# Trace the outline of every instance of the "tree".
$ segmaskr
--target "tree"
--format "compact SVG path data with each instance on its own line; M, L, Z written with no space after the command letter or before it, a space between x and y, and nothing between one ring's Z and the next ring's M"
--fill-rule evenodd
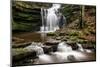
M79 27L81 30L84 26L84 17L85 11L85 7L86 6L82 5L80 7L80 18Z

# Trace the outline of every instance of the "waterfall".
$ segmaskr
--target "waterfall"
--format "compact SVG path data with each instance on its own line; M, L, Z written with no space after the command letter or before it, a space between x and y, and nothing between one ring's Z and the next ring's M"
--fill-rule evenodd
M44 28L45 30L44 25L44 11L42 7L41 9L41 15L42 23L42 27L40 28L41 32L44 32Z
M41 8L41 12L42 22L42 26L40 27L40 31L43 32L53 32L59 29L59 25L58 21L59 19L57 18L59 18L56 13L57 13L59 8L60 8L61 5L59 4L53 4L53 6L51 8L47 9L45 9Z

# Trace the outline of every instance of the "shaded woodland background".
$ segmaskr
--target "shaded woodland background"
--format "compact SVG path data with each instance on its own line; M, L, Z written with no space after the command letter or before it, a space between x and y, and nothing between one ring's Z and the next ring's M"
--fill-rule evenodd
M63 34L64 32L67 36L65 37L70 38L70 40L77 40L79 39L80 41L85 40L93 42L95 44L96 27L96 7L94 6L87 6L81 5L83 6L75 5L62 5L62 8L60 10L66 18L66 22L67 21L64 28L61 31L60 29L60 33L62 31ZM12 5L12 31L14 33L23 32L27 32L38 31L40 30L40 26L42 26L41 21L40 7L41 8L47 8L51 7L52 4L36 3L33 4L32 2L21 2L15 1L17 2L13 2ZM50 33L55 35L57 34L55 33ZM59 32L58 30L57 32Z

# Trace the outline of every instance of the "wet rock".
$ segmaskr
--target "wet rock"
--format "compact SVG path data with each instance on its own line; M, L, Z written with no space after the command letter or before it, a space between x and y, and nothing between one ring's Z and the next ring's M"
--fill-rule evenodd
M67 39L66 38L62 38L61 41L67 41Z
M46 54L50 54L48 53L52 52L52 48L50 47L43 47L44 53Z
M47 32L47 36L55 36L56 34L52 32L48 33Z
M70 61L75 61L76 60L74 56L73 55L69 55L68 57L67 55L67 59Z
M79 48L76 43L77 42L71 41L67 41L67 44L71 46L72 48L72 50L77 50Z
M57 46L59 45L53 45L51 46L45 46L43 47L44 53L49 54L51 53L49 52L56 52L57 50Z
M82 44L83 48L86 49L95 49L95 45L93 44Z
M17 48L18 49L13 49L12 52L12 58L14 62L22 60L28 57L31 57L36 58L36 52L34 51L29 51L25 49L21 49Z
M16 44L14 43L12 44L12 48L23 48L28 46L31 45L31 42L27 42L25 43Z
M56 52L58 47L58 45L54 45L51 47L53 52Z
M24 43L25 41L26 40L16 37L12 37L12 41L15 43Z
M67 33L61 32L60 32L59 36L65 36L66 34Z
M60 40L63 39L59 36L60 37L56 37L56 40Z
M42 47L43 47L43 43L39 42L32 42L31 45L36 45Z
M77 42L83 44L85 44L89 41L82 39L78 39Z
M44 45L52 46L53 45L58 45L59 42L45 42Z

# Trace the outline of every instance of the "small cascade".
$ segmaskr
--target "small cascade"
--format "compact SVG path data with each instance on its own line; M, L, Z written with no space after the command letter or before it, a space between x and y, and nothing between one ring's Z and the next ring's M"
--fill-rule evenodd
M36 51L37 56L40 55L44 54L44 51L42 47L42 46L44 46L39 43L34 43L34 41L31 45L25 48L26 49L30 51Z
M83 53L85 51L82 46L81 44L77 43L78 48L79 46L78 50L82 51Z
M50 63L54 63L53 57L49 55L45 54L40 55L38 56L39 58L38 62L39 64Z
M69 46L64 42L62 42L58 44L58 51L64 52L68 52L73 50L72 49L71 46Z
M83 52L90 53L92 53L92 50L88 49L84 49L81 44L77 43L79 44L77 44L79 48L77 49Z
M67 45L66 42L62 41L64 42L60 42L58 45L57 50L56 52L52 52L49 54L45 54L43 48L41 47L44 47L43 44L39 43L38 44L33 42L30 46L27 47L27 49L29 49L31 51L36 51L38 58L36 61L36 64L40 64L53 63L67 62L80 61L88 59L88 56L84 53L82 51L86 50L84 49L83 48L80 43L79 45L78 43L79 49L79 51L76 51L72 50L71 46Z
M41 55L44 54L43 48L38 46L35 46L35 50L37 53L37 55Z

